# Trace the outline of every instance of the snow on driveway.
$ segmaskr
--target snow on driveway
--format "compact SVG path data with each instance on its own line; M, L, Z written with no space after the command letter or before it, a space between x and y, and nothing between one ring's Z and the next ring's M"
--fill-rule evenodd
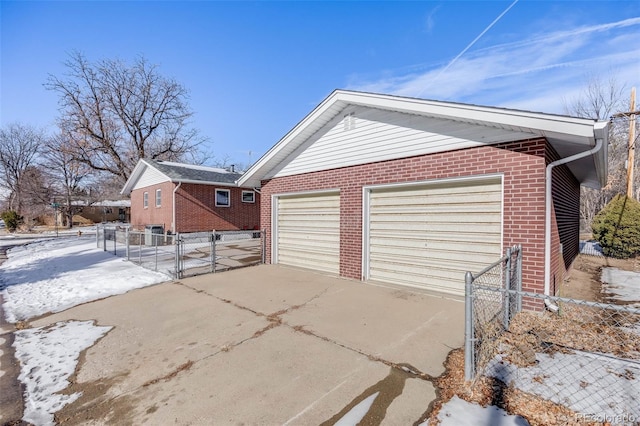
M77 305L154 284L170 280L170 276L147 270L96 248L95 237L75 237L39 240L26 245L12 248L7 253L8 258L0 268L0 288L4 301L3 308L8 322L25 320L51 312L59 312ZM53 413L78 398L80 394L64 395L57 393L68 386L67 378L75 371L80 353L91 346L112 327L98 327L91 322L68 321L50 326L16 331L13 345L21 367L19 379L24 385L25 410L23 420L37 425L52 425L54 421ZM0 375L4 373L0 364Z
M164 274L147 270L96 248L95 237L71 237L41 241L11 249L8 253L8 259L0 268L0 289L4 298L5 317L9 323L27 319L51 312L59 312L79 304L122 293L138 288L170 280L170 277Z
M81 393L75 393L68 395L57 393L68 386L68 378L74 373L77 362L81 352L94 344L96 340L100 338L112 328L110 327L99 327L88 321L72 321L58 323L49 327L42 327L17 331L15 337L16 358L20 361L21 365L20 381L26 385L24 393L25 405L23 420L36 425L53 425L55 412L80 397Z

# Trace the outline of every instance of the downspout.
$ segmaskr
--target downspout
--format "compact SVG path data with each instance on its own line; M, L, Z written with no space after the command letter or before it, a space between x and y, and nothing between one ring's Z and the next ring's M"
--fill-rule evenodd
M596 138L596 145L590 150L578 153L573 155L550 163L546 166L545 185L546 192L545 197L545 268L544 295L547 296L544 301L546 307L553 312L558 312L558 306L552 303L548 296L550 296L551 243L551 218L552 196L552 176L553 168L559 165L565 164L594 154L602 148L604 141L600 138Z
M179 182L177 186L174 188L173 193L172 214L172 231L175 235L176 231L176 194L177 190L181 187L182 182Z

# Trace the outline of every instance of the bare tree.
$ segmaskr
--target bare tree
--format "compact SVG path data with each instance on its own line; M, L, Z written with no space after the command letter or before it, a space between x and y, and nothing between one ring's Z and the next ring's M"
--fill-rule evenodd
M33 167L46 137L43 132L33 127L17 123L13 123L0 130L0 172L3 178L0 184L8 194L7 207L23 215L26 196L32 188Z
M187 90L174 80L160 75L156 66L151 64L143 57L138 58L130 67L123 61L106 59L91 64L81 53L74 52L65 64L69 73L63 78L50 75L45 87L59 93L63 112L60 121L61 126L71 137L74 158L95 170L114 175L121 184L127 179L138 160L144 158L179 161L182 157L195 153L204 141L195 129L189 128L189 120L193 114L187 104Z
M65 202L60 203L60 210L64 218L64 222L70 229L73 225L73 215L78 212L80 207L77 202L84 198L86 193L82 184L92 177L94 171L86 164L76 160L73 154L73 140L70 135L63 130L59 133L49 139L46 144L43 154L44 162L55 184L57 196Z
M617 120L612 120L609 134L608 157L608 178L607 185L599 190L581 187L581 220L583 227L588 230L596 214L617 194L625 191L625 181L626 177L625 164L627 152L628 124L624 125ZM594 75L589 76L584 93L579 97L569 101L565 100L565 113L576 116L587 118L603 120L610 120L612 116L621 111L626 111L626 104L627 90L625 85L619 83L614 72L608 78L604 79Z

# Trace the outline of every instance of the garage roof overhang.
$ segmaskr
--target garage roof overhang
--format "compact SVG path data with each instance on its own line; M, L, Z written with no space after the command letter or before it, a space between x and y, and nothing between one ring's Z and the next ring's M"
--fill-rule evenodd
M595 154L568 164L570 170L581 184L595 188L606 185L607 173L607 154L608 122L558 115L457 103L443 102L396 96L340 90L336 90L332 93L257 161L238 181L239 186L259 187L262 180L269 176L270 172L286 161L293 152L350 105L373 108L465 123L471 126L498 128L514 132L518 140L522 140L522 134L530 135L530 138L543 137L553 146L561 159L594 148L597 139L603 139L603 148Z

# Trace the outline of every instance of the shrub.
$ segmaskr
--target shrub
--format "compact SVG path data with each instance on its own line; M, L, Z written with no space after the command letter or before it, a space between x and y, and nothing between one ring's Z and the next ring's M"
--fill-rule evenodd
M11 232L13 232L17 229L20 224L22 224L23 218L22 216L18 215L18 213L12 210L1 212L0 216L3 220L7 229Z
M593 234L595 239L599 241L605 255L618 258L629 258L640 253L640 202L626 196L619 194L597 214L592 225Z

